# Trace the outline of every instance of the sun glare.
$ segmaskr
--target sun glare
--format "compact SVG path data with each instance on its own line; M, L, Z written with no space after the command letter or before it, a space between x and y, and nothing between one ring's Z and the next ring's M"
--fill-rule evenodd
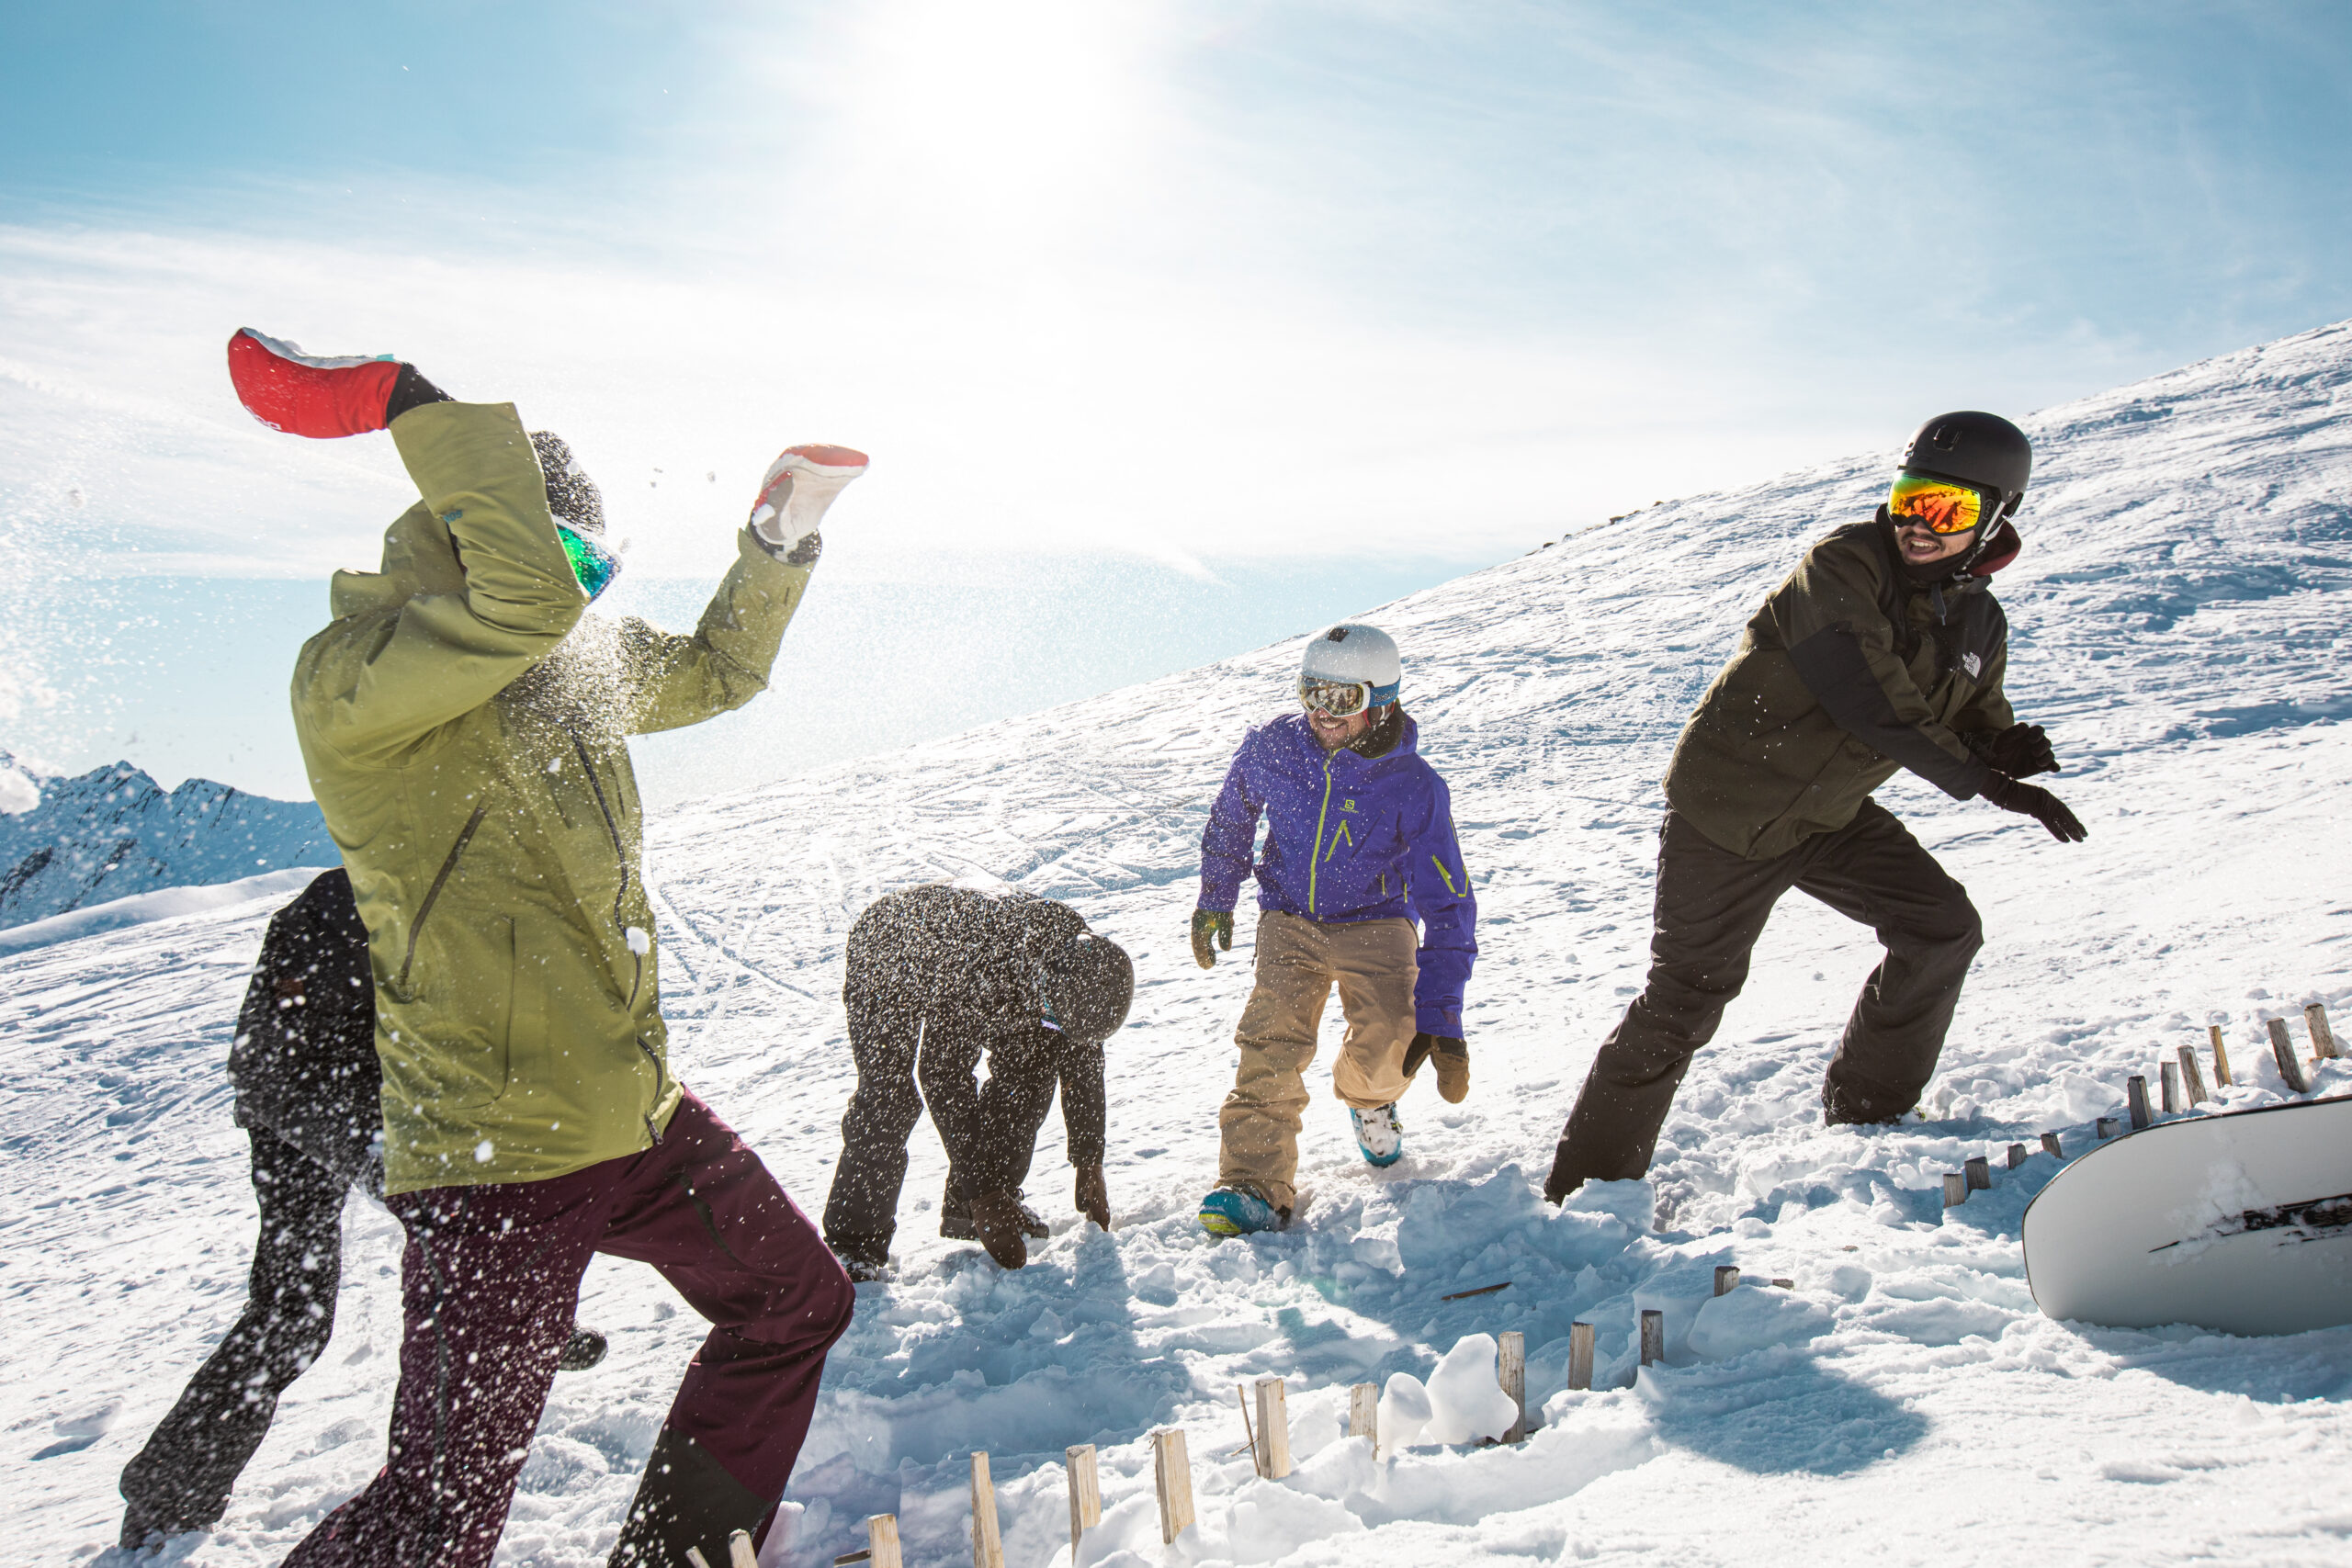
M842 98L863 205L878 200L917 229L950 229L1010 260L1063 243L1136 162L1148 110L1142 60L1149 46L1149 8L1053 0L981 6L956 0L905 0L861 12L862 49Z

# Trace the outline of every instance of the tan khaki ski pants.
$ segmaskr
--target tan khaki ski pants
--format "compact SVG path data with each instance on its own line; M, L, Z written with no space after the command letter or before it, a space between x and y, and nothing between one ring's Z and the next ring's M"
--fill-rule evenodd
M1406 1091L1402 1058L1415 1033L1418 937L1411 921L1402 919L1326 924L1282 912L1262 913L1255 933L1255 986L1237 1030L1239 1061L1236 1083L1222 1107L1220 1184L1247 1184L1280 1209L1294 1206L1298 1134L1309 1096L1301 1074L1314 1056L1324 1004L1336 983L1347 1027L1332 1072L1335 1096L1351 1108L1369 1110L1393 1103Z

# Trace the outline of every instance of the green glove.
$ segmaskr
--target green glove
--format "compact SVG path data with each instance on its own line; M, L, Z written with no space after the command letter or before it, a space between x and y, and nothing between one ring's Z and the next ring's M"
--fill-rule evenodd
M1229 911L1196 909L1192 917L1191 936L1193 951L1197 963L1204 969L1213 968L1216 961L1211 944L1213 937L1216 947L1229 952L1232 946L1233 914Z

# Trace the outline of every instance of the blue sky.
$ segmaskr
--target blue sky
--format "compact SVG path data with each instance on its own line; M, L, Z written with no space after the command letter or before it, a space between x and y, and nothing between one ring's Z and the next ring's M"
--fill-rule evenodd
M1432 581L1632 507L1897 445L1927 413L1966 405L2019 412L2352 313L2352 10L2340 4L1612 5L880 0L852 6L90 4L0 10L0 568L24 588L0 685L0 746L16 713L91 688L90 670L27 642L95 592L136 620L140 577L299 578L368 560L407 486L384 442L302 444L255 427L227 397L220 343L250 323L328 352L400 352L463 398L509 400L567 435L605 485L639 577L715 572L749 483L787 441L842 440L876 455L834 531L828 567L885 581L944 549L1129 557L1214 587L1223 562L1373 562L1390 579Z
M218 310L246 310L312 346L404 353L478 397L572 391L555 412L614 441L612 464L646 475L718 457L687 430L763 446L765 406L865 422L838 436L888 442L914 536L974 505L972 472L1049 446L1058 482L978 499L993 525L1047 547L1118 544L1173 556L1317 549L1332 538L1492 551L1647 501L1897 441L1926 412L1969 402L2018 411L2352 312L2352 11L2326 4L1980 6L1163 5L900 0L842 6L394 4L361 7L209 4L11 6L0 35L0 186L17 237L67 242L47 255L1 250L16 355L64 378L121 379L73 288L101 274L127 329L218 412Z

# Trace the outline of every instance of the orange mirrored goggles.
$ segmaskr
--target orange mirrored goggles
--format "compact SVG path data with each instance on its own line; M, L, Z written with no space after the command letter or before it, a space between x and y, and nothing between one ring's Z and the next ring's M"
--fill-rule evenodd
M1898 526L1907 523L1923 524L1938 535L1954 535L1975 529L1985 518L1986 493L1975 487L1904 469L1894 481L1888 502L1889 513Z

